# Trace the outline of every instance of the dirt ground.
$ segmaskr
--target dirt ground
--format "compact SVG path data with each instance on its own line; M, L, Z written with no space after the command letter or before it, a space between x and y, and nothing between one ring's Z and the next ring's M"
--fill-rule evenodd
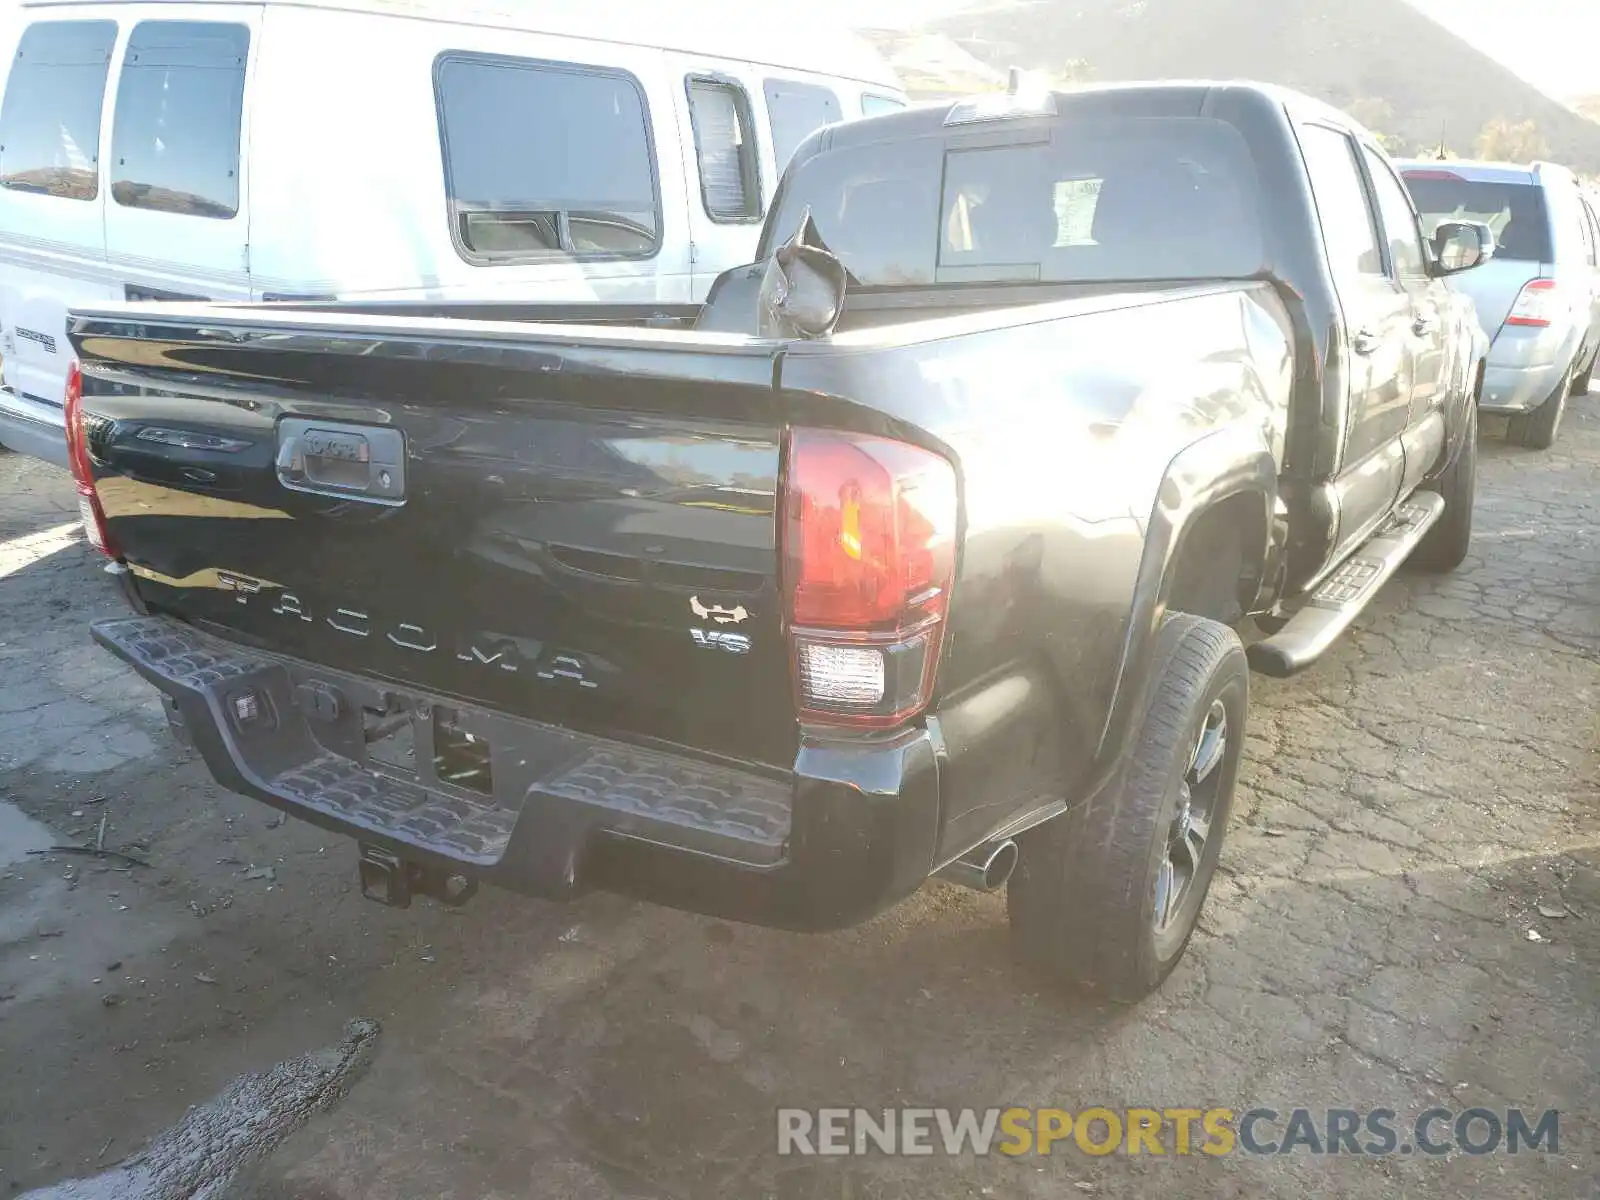
M156 695L88 641L86 622L120 608L79 533L69 480L18 455L0 456L0 1195L102 1171L239 1074L336 1039L346 1019L373 1016L385 1027L376 1063L342 1107L277 1150L252 1195L282 1198L758 1197L813 1198L1142 1196L1571 1197L1600 1196L1600 769L1600 396L1575 404L1553 453L1509 449L1486 421L1475 549L1467 565L1443 581L1404 574L1327 661L1294 682L1256 681L1244 787L1202 932L1165 990L1134 1010L1096 1007L1043 990L1010 959L1002 899L935 885L871 925L840 935L800 937L714 922L600 895L565 908L486 893L460 914L425 905L393 913L356 896L352 846L213 787L201 764L169 737ZM1429 1107L1561 1110L1560 1155L1089 1157L1068 1146L1049 1157L788 1159L776 1155L777 1106L948 1106L1390 1108L1405 1122ZM93 842L105 821L105 843L149 861L150 869L25 852L62 841Z

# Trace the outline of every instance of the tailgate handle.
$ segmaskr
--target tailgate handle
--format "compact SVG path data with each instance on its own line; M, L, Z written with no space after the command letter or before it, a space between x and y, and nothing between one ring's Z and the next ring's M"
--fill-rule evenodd
M405 497L405 451L403 433L393 428L288 418L279 422L276 470L280 484L293 490L391 506L403 504Z

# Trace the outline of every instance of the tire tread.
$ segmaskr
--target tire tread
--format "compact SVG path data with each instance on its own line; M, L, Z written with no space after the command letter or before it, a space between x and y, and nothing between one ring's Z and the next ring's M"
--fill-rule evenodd
M1027 835L1018 867L1008 889L1008 906L1021 953L1030 962L1061 981L1098 990L1118 999L1138 998L1160 982L1147 977L1142 958L1146 863L1161 818L1172 754L1185 751L1194 696L1205 691L1217 673L1233 669L1243 676L1248 699L1248 673L1238 636L1230 627L1188 614L1171 614L1162 626L1141 716L1124 764L1108 784L1079 807Z

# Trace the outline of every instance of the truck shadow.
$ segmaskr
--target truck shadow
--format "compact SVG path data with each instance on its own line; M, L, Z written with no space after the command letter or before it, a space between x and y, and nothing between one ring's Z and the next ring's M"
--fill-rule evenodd
M1074 1150L1021 1164L1000 1154L834 1160L778 1155L778 1108L946 1108L1229 1107L1240 1113L1258 1103L1379 1103L1420 1112L1436 1080L1463 1081L1472 1102L1584 1110L1597 1100L1597 1083L1565 1046L1596 1017L1594 1002L1565 960L1600 952L1593 928L1540 918L1538 904L1600 909L1600 846L1578 838L1557 854L1529 855L1505 845L1491 859L1376 871L1322 858L1314 834L1250 843L1222 879L1203 933L1168 985L1137 1008L1098 1006L1042 987L1010 959L1002 904L939 886L856 932L803 938L667 913L601 897L560 911L577 934L524 958L525 930L549 911L523 902L485 905L470 976L410 994L387 1056L332 1124L281 1156L286 1179L331 1186L328 1196L392 1195L403 1180L428 1181L428 1195L763 1196L803 1200L980 1195L1057 1196L1076 1179L1224 1169L1214 1162L1092 1160ZM1442 1194L1466 1194L1495 1180L1496 1162L1469 1159L1432 1175ZM1517 1038L1495 1036L1506 1021L1517 1022ZM266 1197L318 1194L286 1186ZM1198 1173L1180 1186L1212 1191Z

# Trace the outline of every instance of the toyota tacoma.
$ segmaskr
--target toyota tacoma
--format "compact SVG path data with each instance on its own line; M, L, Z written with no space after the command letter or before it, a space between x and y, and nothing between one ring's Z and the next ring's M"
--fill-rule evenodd
M1484 342L1469 301L1443 281L1493 254L1485 226L1446 220L1426 239L1404 185L1372 134L1305 96L1247 83L1193 83L998 94L820 129L797 150L767 217L757 263L725 273L703 308L327 303L87 305L73 314L69 444L85 524L134 611L94 626L93 637L155 685L222 785L354 839L366 894L401 907L415 894L460 904L483 882L554 900L600 888L755 924L823 931L867 920L938 876L1005 895L1020 956L1051 977L1128 1000L1158 987L1190 941L1224 840L1244 742L1250 669L1282 677L1313 664L1405 561L1447 571L1468 553Z

